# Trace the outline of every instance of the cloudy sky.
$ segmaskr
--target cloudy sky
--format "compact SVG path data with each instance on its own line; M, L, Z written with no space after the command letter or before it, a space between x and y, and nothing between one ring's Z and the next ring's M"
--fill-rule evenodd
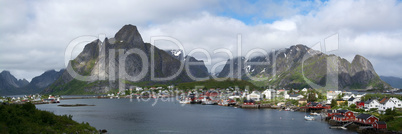
M124 24L132 24L137 26L145 42L150 42L150 37L170 37L178 40L184 47L187 54L196 49L205 49L213 58L212 63L228 60L228 56L221 53L213 53L214 50L226 49L237 53L238 34L241 36L242 50L244 56L248 50L258 48L268 51L275 49L286 48L296 44L304 44L308 46L312 46L318 43L325 45L324 40L333 35L338 35L339 41L339 49L329 52L338 55L351 61L356 54L360 54L370 60L379 75L402 77L402 2L393 0L376 0L302 1L277 1L255 0L246 2L233 0L215 1L203 0L198 1L178 0L174 1L156 0L137 1L89 0L84 1L76 0L49 1L45 0L34 1L24 0L0 0L0 70L8 70L18 78L25 78L29 80L49 69L54 69L58 70L65 67L64 55L66 48L71 41L81 36L97 36L102 33L111 38ZM171 43L161 41L155 45L161 48L174 48ZM82 51L83 44L73 49L77 53ZM199 53L195 57L202 59L207 58Z

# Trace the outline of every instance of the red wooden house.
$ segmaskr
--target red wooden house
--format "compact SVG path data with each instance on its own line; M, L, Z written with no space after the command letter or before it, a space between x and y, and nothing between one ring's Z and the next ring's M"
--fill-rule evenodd
M373 123L380 120L376 117L372 115L368 114L361 114L357 116L356 115L355 121L353 122L355 122L368 125L375 124Z
M341 114L336 111L338 110L327 110L327 117L331 117L335 115L339 115Z
M340 114L335 114L332 118L333 120L341 122L354 121L355 119L354 113L352 111L346 110L338 110L338 113Z
M364 102L363 101L360 101L356 102L356 107L359 108L363 108L364 106Z
M372 128L381 129L386 129L387 128L387 124L383 121L378 121L374 122L372 126L374 127Z
M307 103L305 108L312 109L329 109L332 108L328 105L324 105L320 103L313 102L309 102Z
M255 104L254 100L244 100L243 105L255 105Z

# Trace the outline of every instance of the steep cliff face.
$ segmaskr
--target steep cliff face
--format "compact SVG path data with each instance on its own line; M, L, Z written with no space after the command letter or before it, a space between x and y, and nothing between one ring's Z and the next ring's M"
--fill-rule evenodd
M62 75L65 70L63 69L59 70L61 71L50 70L46 71L42 74L38 76L33 78L32 80L27 86L23 87L23 91L24 90L28 93L33 94L42 92L44 88L48 87L50 85L55 81Z
M239 78L241 79L246 71L246 69L250 69L249 68L245 68L245 65L246 61L244 57L237 57L233 59L228 59L226 63L226 64L223 69L217 76L223 78L221 77L230 78Z
M187 56L185 57L185 61L188 65L191 61L191 64L193 64L193 65L189 65L188 68L190 69L185 69L189 71L188 74L189 72L192 76L200 79L207 78L209 77L208 69L206 67L203 61L204 60L198 60L195 58L191 56Z
M19 79L19 80L14 77L9 71L2 71L0 74L0 93L1 95L16 94L22 93L22 91L18 89L22 87L23 87L29 84L29 82L25 79Z
M245 65L238 66L243 70L240 75L244 79L248 79L257 85L262 86L269 86L291 88L297 88L310 87L315 84L318 86L335 89L350 89L348 88L357 89L378 89L391 88L388 84L382 81L375 72L372 65L369 60L357 54L351 63L344 59L334 55L327 55L318 51L309 48L303 45L296 45L286 49L276 51L267 55L254 57L241 62ZM230 64L227 64L218 76L219 77L225 77L220 74L228 75ZM252 80L249 76L260 79L258 81ZM229 77L236 77L240 74L236 71L237 75L229 75Z
M125 25L118 31L114 37L109 39L107 38L102 42L99 40L94 41L86 45L83 51L73 60L69 63L78 74L88 76L95 76L93 77L84 77L87 81L77 80L72 77L68 71L64 72L60 78L48 88L44 92L49 93L53 92L70 94L77 93L103 93L119 88L118 83L122 83L118 80L124 80L125 86L136 85L167 84L194 81L190 79L186 72L190 72L198 78L204 77L208 77L208 71L204 65L193 65L189 66L190 71L186 71L184 65L190 62L203 62L191 57L189 61L181 61L165 51L158 48L148 43L144 43L140 34L135 26L131 25ZM160 80L151 79L152 75L156 78L170 78L172 79ZM179 71L182 63L183 63L183 70ZM76 87L81 89L72 89L72 87ZM80 92L71 90L81 90Z

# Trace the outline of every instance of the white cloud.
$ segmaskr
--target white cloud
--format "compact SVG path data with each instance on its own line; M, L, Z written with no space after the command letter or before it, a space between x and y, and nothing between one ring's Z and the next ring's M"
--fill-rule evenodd
M249 49L260 48L267 50L285 48L295 44L303 44L311 46L334 34L339 34L339 50L332 52L350 60L357 54L363 55L373 62L374 66L379 74L402 76L402 74L389 73L389 68L397 68L402 65L402 61L382 60L402 56L402 16L402 3L397 1L330 1L326 2L314 1L297 2L291 1L278 2L268 1L259 1L252 3L237 1L173 1L103 1L0 1L0 18L8 18L0 23L0 70L9 70L20 78L24 77L29 79L48 69L59 69L64 67L64 50L70 41L82 35L96 35L104 33L110 38L125 24L136 24L145 41L149 43L149 38L153 36L168 36L178 39L185 47L187 53L196 48L202 48L208 50L215 57L214 62L226 60L227 56L223 54L213 54L212 51L220 48L224 48L236 52L237 48L237 35L241 33L242 39L243 56ZM252 24L234 18L241 18L245 16L251 18ZM163 47L169 47L169 43L162 42L156 46ZM267 24L266 19L275 19ZM221 12L231 12L227 15ZM200 58L204 57L196 55Z

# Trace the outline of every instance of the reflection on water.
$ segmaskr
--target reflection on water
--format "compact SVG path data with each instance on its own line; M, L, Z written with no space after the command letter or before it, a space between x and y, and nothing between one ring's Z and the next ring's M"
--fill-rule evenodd
M231 107L225 107L214 105L201 105L197 104L191 105L182 105L172 100L165 102L160 100L155 103L155 98L146 102L134 99L131 101L128 99L76 99L74 100L63 100L60 104L93 104L97 106L71 107L59 107L55 104L37 105L38 109L50 111L60 115L68 114L73 115L73 119L79 122L87 122L99 129L107 129L109 133L172 133L353 133L355 132L333 129L329 129L329 125L325 122L320 120L314 121L305 121L304 118L305 113L301 112L280 111L271 109L243 109Z

